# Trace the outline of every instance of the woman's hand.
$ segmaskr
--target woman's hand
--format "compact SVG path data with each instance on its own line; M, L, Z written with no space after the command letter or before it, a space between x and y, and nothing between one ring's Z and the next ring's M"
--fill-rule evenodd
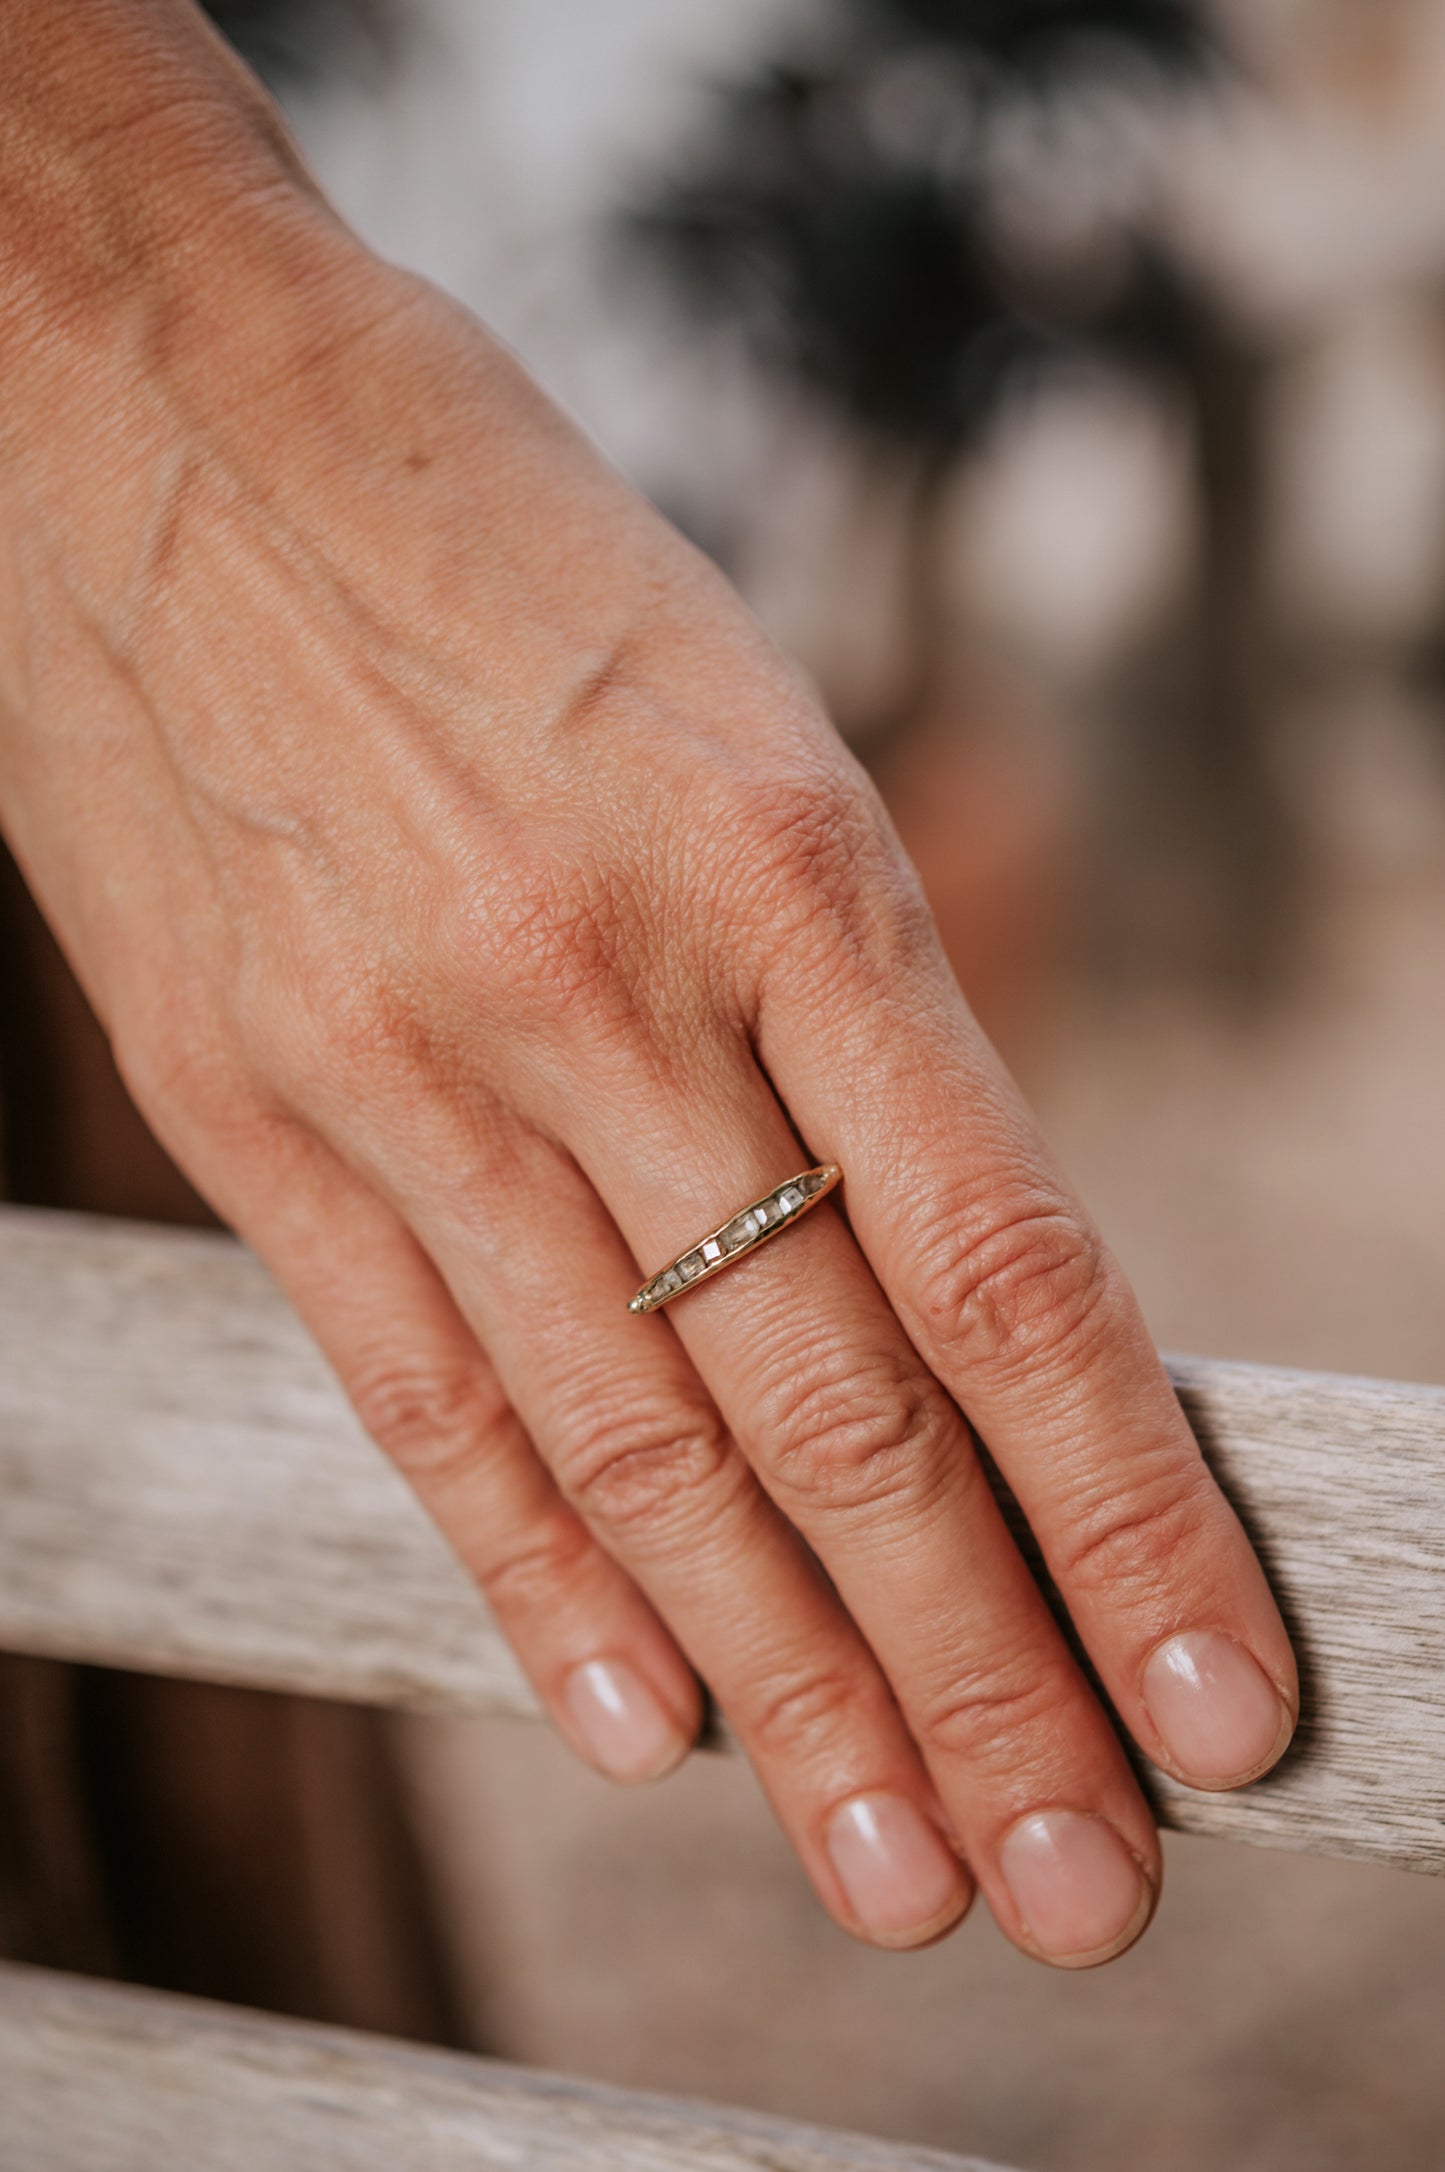
M821 1897L842 1924L881 1945L920 1944L962 1915L976 1880L1013 1940L1067 1966L1109 1957L1138 1935L1158 1892L1158 1836L1117 1737L1002 1524L970 1427L976 1427L1021 1503L1109 1698L1146 1754L1196 1786L1229 1787L1272 1764L1290 1735L1297 1688L1288 1642L1253 1553L1200 1459L1121 1275L1055 1166L947 972L914 881L867 781L722 580L601 462L474 321L427 287L371 260L314 199L253 93L183 7L75 7L112 41L105 110L127 118L115 152L28 0L1 32L0 81L28 85L5 278L7 412L0 421L0 802L13 843L108 1025L136 1099L181 1165L271 1264L325 1348L360 1413L477 1577L563 1736L596 1767L633 1781L675 1764L699 1728L701 1675L747 1749ZM657 1316L628 1315L637 1282L737 1207L820 1160L843 1166L842 1199Z

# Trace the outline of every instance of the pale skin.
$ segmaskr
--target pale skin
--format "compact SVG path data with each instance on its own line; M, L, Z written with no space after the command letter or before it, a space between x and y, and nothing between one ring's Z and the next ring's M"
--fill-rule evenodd
M1255 1556L1197 1453L1126 1283L1047 1150L946 968L913 875L867 780L726 583L604 463L464 310L368 253L321 202L261 93L182 0L5 1L0 35L0 807L7 836L105 1024L138 1104L185 1171L269 1263L330 1357L359 1412L477 1579L565 1740L613 1778L651 1779L687 1754L709 1689L745 1748L825 1908L874 1944L923 1945L960 1921L977 1889L1019 1947L1066 1967L1112 1958L1145 1928L1160 1888L1159 1838L1118 1736L1008 1536L979 1462L981 1437L1017 1495L1118 1719L1148 1759L1198 1786L1238 1785L1282 1754L1298 1707L1291 1648ZM638 1282L737 1208L809 1164L843 1168L837 1199L660 1315L628 1315Z

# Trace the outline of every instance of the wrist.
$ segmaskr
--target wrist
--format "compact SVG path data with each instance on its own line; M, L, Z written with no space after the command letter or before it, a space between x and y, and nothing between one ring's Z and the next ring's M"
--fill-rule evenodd
M156 466L221 414L228 399L256 404L316 332L317 312L355 280L345 267L370 260L329 211L302 167L275 107L188 0L73 0L57 14L53 0L5 0L0 12L0 294L0 527L40 521L65 558L84 564L109 535L119 538L150 498Z
M71 0L58 15L51 0L7 0L0 21L0 187L7 214L0 224L0 335L23 368L27 346L73 328L93 335L164 301L169 283L193 277L239 240L241 204L315 196L272 103L187 0Z

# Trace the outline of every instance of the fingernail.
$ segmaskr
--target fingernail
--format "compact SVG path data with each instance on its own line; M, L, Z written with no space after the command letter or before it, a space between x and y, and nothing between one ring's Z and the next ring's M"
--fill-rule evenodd
M1177 1634L1157 1649L1146 1663L1142 1687L1148 1710L1178 1773L1197 1787L1222 1789L1266 1770L1283 1750L1293 1729L1293 1717L1279 1693L1252 1656L1228 1635L1214 1630Z
M1118 1833L1102 1818L1069 1810L1051 1810L1028 1815L1007 1834L1000 1851L1001 1868L1030 1944L1051 1961L1075 1966L1107 1958L1127 1945L1146 1922L1153 1903L1153 1889Z
M852 1799L835 1810L825 1835L828 1852L856 1921L872 1939L892 1945L911 1944L946 1927L964 1912L973 1891L963 1867L936 1828L913 1803L899 1796L875 1794Z
M659 1776L678 1762L689 1746L689 1738L639 1674L625 1659L594 1659L575 1668L565 1680L562 1697L577 1740L587 1759L610 1778L634 1783Z

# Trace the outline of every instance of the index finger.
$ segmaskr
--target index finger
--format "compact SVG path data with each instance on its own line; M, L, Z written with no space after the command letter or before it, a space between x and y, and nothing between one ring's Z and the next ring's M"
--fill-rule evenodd
M843 1166L846 1206L854 1232L919 1355L953 1395L993 1455L1020 1504L1107 1692L1138 1743L1155 1762L1196 1788L1232 1788L1268 1769L1287 1747L1298 1709L1297 1671L1285 1628L1249 1540L1202 1459L1125 1278L1055 1164L1006 1071L980 1032L921 916L874 914L862 939L825 911L772 956L755 1025L760 1056L812 1151Z

